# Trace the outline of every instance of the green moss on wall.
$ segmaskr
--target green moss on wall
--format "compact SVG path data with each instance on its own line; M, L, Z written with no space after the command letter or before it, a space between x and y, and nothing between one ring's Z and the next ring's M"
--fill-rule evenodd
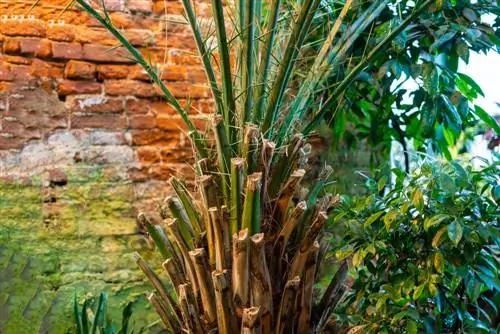
M109 315L118 323L121 318L121 309L130 299L137 302L134 318L137 326L144 326L157 320L156 315L145 300L144 293L150 289L132 259L130 254L144 243L136 232L135 218L130 204L135 200L133 184L127 183L107 182L100 177L99 170L83 175L77 171L68 172L68 183L61 187L43 187L43 182L35 179L30 183L0 181L0 333L65 333L72 320L72 303L75 293L83 300L86 294L98 295L101 290L109 294ZM161 326L157 326L152 331L157 332Z

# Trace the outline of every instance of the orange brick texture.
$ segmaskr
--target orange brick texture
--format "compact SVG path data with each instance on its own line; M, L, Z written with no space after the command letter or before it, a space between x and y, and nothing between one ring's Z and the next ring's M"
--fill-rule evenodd
M64 166L78 163L121 164L126 165L127 177L134 181L165 180L174 174L188 177L192 172L185 165L191 161L191 150L182 121L172 108L165 104L143 70L131 60L126 50L118 46L114 38L92 17L74 7L64 10L69 0L42 0L32 9L33 1L7 0L0 3L0 176L19 173L35 173L56 165ZM207 115L213 108L211 95L188 25L184 24L183 10L180 0L103 0L112 21L141 52L159 66L162 78L175 96L185 105L190 105L189 111L198 127L205 129ZM196 10L201 17L211 17L210 0L195 0ZM123 157L110 152L126 152ZM102 154L86 154L97 150Z

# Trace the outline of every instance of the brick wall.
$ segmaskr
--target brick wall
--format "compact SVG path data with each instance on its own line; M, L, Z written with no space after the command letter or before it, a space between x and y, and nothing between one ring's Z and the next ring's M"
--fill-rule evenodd
M63 333L72 322L72 306L75 290L80 297L88 293L109 292L110 316L119 322L123 302L139 299L134 316L138 325L146 325L158 318L142 295L151 288L133 262L131 252L138 251L150 257L149 244L137 230L135 216L139 209L151 210L169 191L164 181L173 174L188 179L192 176L190 145L180 118L159 96L143 71L129 59L125 50L116 47L115 39L90 16L73 8L63 11L70 0L42 0L31 9L36 0L0 0L0 333ZM147 58L158 64L166 84L184 105L188 104L196 125L203 129L213 106L188 25L183 23L181 0L104 0L113 22ZM210 17L209 0L195 0L198 15Z
M1 0L0 5L0 177L19 177L41 172L45 170L82 164L122 166L122 177L137 182L167 180L172 174L184 177L191 175L189 166L191 150L180 118L160 97L143 70L130 59L125 49L117 47L115 39L90 16L73 8L63 11L69 0L43 0L32 9L33 1ZM143 54L157 64L167 85L175 96L185 105L190 104L190 112L201 129L205 126L206 114L212 111L211 97L188 25L184 24L183 10L180 0L104 0L112 21ZM207 0L195 0L195 6L200 17L209 17L211 11Z

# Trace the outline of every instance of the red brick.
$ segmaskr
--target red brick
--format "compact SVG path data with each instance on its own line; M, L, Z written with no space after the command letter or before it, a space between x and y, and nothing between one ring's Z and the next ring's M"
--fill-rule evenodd
M98 65L97 67L98 77L100 80L109 79L122 79L127 78L133 69L133 66L129 65L113 65L108 64L104 65Z
M180 15L184 14L184 10L182 5L180 2L176 2L168 1L166 3L163 1L155 1L153 7L153 9L154 13L159 14L164 14L166 13L171 14L175 14ZM165 4L166 6L166 11L165 8Z
M157 117L157 127L163 130L183 132L187 131L187 127L183 120L179 117L167 116L160 115L162 116ZM208 124L208 120L206 117L194 118L192 116L191 120L194 125L197 129L203 130L207 129Z
M168 64L170 65L165 65L160 68L161 78L162 80L173 81L183 81L187 79L189 75L189 72L186 66L176 65L172 65Z
M125 8L125 1L121 0L103 0L104 7L105 7L107 11L123 11Z
M125 103L125 110L126 110L128 114L147 114L151 109L151 103L149 100L145 99L138 99L130 98L132 99L127 99Z
M130 168L128 171L128 176L130 180L138 182L142 182L148 180L149 178L149 167L143 166L142 166L138 168L136 167Z
M126 31L125 30L124 35L131 44L135 46L150 46L156 44L156 41L155 36L152 31L145 29L131 29Z
M14 64L17 64L28 65L32 63L32 59L27 58L19 56L16 56L4 55L3 58L4 61Z
M97 113L118 113L123 111L123 102L121 98L115 98L105 97L101 95L89 95L91 96L80 97L76 97L70 96L66 101L66 105L74 112Z
M83 55L83 50L81 44L77 43L52 42L52 50L53 58L60 59L81 59Z
M190 82L197 83L201 83L208 82L206 74L203 68L195 67L189 67L187 70L187 78Z
M111 95L120 95L122 96L129 95L141 97L152 97L156 95L153 85L138 81L130 80L109 80L104 82L104 87L106 94Z
M191 164L193 161L193 152L191 147L174 147L170 148L161 148L160 153L161 158L163 163L189 162Z
M5 38L4 42L3 43L3 52L6 54L16 54L20 52L20 47L19 40L15 38Z
M132 131L132 144L137 146L152 145L174 145L178 144L179 136L178 132L155 130L136 130Z
M25 143L25 139L17 137L15 137L9 134L4 134L0 133L0 150L19 149L23 147Z
M207 98L211 96L211 92L209 87L205 85L199 84L195 84L183 82L167 82L166 85L174 97L179 98L196 99L200 99Z
M83 47L83 59L93 61L100 62L123 63L135 63L130 54L126 49L122 47L110 49L110 47L101 45L89 44L85 44Z
M150 0L128 0L127 2L127 6L129 10L137 12L150 13L152 12L152 4Z
M14 75L11 70L11 66L9 64L5 63L0 63L0 81L13 81L14 79Z
M110 114L106 115L71 115L71 128L75 129L88 128L118 129L124 129L126 126L126 119L122 116Z
M150 174L149 172L150 178L151 178L159 180L168 180L172 175L172 168L168 166L170 165L164 164L153 164L150 169Z
M97 28L84 26L75 26L75 41L82 43L91 43L112 46L118 43L116 39L107 29L101 27Z
M89 94L100 93L102 90L101 84L96 82L78 81L65 80L61 80L57 86L57 91L59 95L85 94Z
M129 128L134 129L152 129L156 127L156 120L155 116L151 115L134 115L130 117L129 118Z
M31 74L36 77L57 78L62 78L63 76L64 64L59 63L42 61L37 59L33 59L31 66Z
M0 33L11 36L27 36L44 37L46 31L45 26L45 22L41 20L35 19L8 19L6 20L0 20Z
M51 58L51 42L47 40L43 39L26 38L22 38L19 40L20 48L20 54L28 54L43 58Z
M201 60L199 56L179 50L175 49L170 49L172 50L168 50L168 62L172 64L175 64L183 66L190 65L201 65Z
M158 147L150 146L143 146L137 148L137 155L141 164L151 164L160 162L161 159L160 154L160 150Z
M11 71L14 77L14 80L17 81L24 83L22 84L26 83L29 85L34 79L30 66L22 65L14 65L11 67Z
M94 79L96 74L96 65L91 63L81 61L71 60L66 64L64 73L66 78L75 79Z
M64 24L50 24L47 28L46 34L47 38L48 38L55 41L66 42L71 42L74 40L75 34L75 27L74 25Z

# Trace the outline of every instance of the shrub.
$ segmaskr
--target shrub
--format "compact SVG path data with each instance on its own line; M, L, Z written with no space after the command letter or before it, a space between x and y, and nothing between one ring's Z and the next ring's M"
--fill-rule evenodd
M498 172L498 163L476 172L454 161L448 164L426 163L408 179L400 170L395 170L395 184L386 194L355 198L343 198L342 204L336 209L335 223L344 225L347 245L338 249L337 256L341 259L351 257L353 266L351 289L338 311L337 320L352 325L364 325L364 333L498 333L499 326L498 318L500 301L499 261L500 251L499 224L500 178ZM384 190L386 178L376 183L370 181L369 186L374 195Z

